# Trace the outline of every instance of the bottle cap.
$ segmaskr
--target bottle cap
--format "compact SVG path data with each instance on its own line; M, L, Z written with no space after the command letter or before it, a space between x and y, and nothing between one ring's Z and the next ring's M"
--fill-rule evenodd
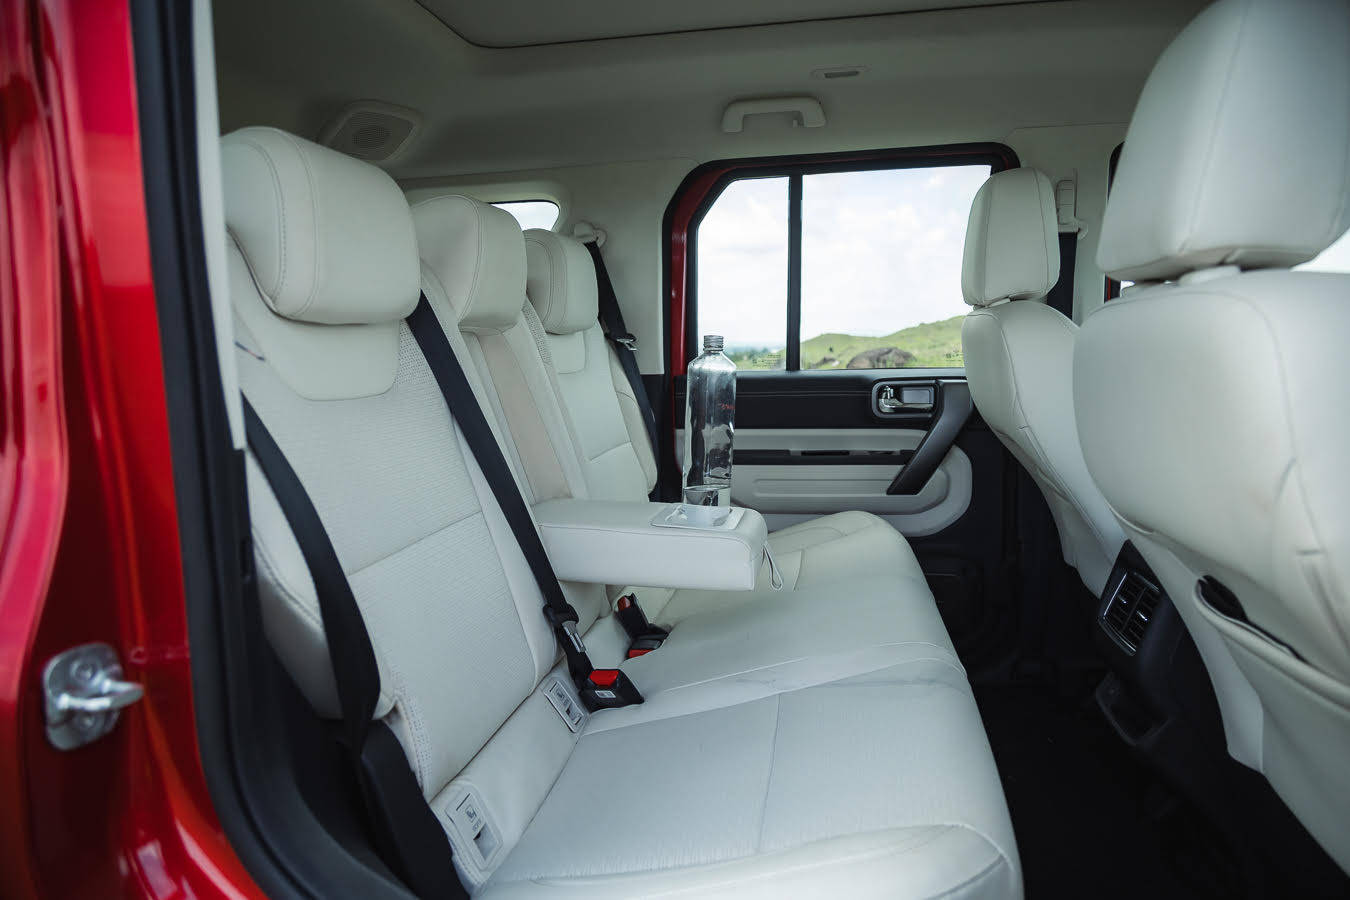
M703 352L720 352L723 350L724 342L723 336L710 334L703 337Z

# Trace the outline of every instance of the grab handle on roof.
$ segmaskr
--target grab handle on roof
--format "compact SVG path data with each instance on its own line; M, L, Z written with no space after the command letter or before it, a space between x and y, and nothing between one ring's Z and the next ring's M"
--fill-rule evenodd
M722 117L721 130L725 133L738 133L743 131L745 118L752 115L787 113L793 114L793 125L811 128L824 126L827 122L820 101L811 96L793 96L789 97L763 98L732 101L726 108Z

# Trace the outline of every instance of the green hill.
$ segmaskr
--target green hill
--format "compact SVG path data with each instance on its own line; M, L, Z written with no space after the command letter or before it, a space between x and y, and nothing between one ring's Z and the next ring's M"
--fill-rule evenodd
M943 321L919 324L884 336L861 336L833 333L819 335L803 342L801 350L801 369L842 369L861 354L866 354L854 364L854 368L897 367L959 367L963 365L961 346L961 326L965 316L957 316ZM729 354L739 367L747 369L776 368L781 357L781 350L764 349L760 350L742 350Z

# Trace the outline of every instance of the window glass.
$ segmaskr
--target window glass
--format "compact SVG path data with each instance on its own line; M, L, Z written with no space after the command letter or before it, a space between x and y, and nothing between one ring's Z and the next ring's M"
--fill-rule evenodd
M557 204L546 200L531 200L527 201L494 203L493 205L508 212L517 219L522 229L538 228L543 229L552 229L558 218L559 210Z
M695 236L696 245L697 353L701 350L701 335L718 333L725 338L725 351L741 369L784 369L786 364L788 249L788 179L784 177L737 180L726 187L699 224Z
M974 196L991 171L988 165L826 173L803 176L802 229L801 369L962 367L961 324L968 309L961 291L961 272L966 226Z
M1294 267L1296 270L1341 273L1350 273L1350 231L1340 237L1337 241L1312 260Z

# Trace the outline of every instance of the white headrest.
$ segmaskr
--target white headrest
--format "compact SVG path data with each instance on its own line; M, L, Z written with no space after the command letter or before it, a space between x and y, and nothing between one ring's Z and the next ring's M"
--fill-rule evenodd
M962 288L965 301L971 306L984 307L1003 300L1041 299L1055 286L1059 275L1059 245L1053 186L1044 174L1032 168L1019 168L993 174L978 190L970 212L963 255Z
M423 260L443 288L450 303L458 314L460 327L467 331L501 332L518 322L525 299L526 264L522 232L516 219L504 210L465 196L446 195L425 200L415 205L412 210Z
M1346 0L1222 0L1202 12L1163 52L1147 81L1130 124L1103 223L1097 258L1102 269L1116 278L1140 281L1168 280L1194 270L1228 264L1248 268L1292 266L1315 256L1342 235L1350 220L1350 5Z
M397 321L410 313L418 301L420 286L417 243L406 201L393 179L376 167L273 128L248 127L223 136L221 156L227 227L239 246L261 295L273 312L290 319L322 324L370 324Z
M541 229L530 229L525 234L528 269L527 294L534 306L546 331L553 334L568 334L584 330L597 323L598 311L598 291L594 264L587 248L579 240Z

